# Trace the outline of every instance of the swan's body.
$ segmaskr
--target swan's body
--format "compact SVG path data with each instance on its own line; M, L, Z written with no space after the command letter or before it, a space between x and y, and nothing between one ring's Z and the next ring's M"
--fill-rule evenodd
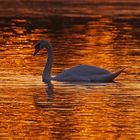
M51 70L53 62L53 50L52 46L47 42L49 41L41 40L43 41L38 41L38 42L35 47L35 51L34 55L36 55L39 51L42 48L46 48L48 52L48 57L47 61L42 77L44 82L47 82L51 80L54 80L66 82L113 82L113 81L123 70L123 69L115 73L111 73L108 71L104 69L93 66L83 65L79 65L63 71L63 72L59 74L55 77L51 77Z

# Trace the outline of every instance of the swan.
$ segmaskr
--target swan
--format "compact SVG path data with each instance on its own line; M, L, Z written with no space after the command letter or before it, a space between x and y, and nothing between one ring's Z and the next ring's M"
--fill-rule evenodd
M113 80L124 70L122 69L115 73L112 73L105 69L93 66L91 66L83 64L76 66L73 67L69 69L67 69L60 73L54 77L51 77L51 73L53 61L53 48L51 44L46 40L41 40L36 43L35 48L34 57L42 48L46 48L48 52L48 57L47 62L44 69L42 76L43 83L44 82L50 82L52 80L60 81L65 82L100 82L98 83L105 82L113 82Z

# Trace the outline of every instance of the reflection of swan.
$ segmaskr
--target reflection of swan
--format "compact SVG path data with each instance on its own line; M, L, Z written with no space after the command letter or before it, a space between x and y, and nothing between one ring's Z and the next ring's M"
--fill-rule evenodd
M41 40L40 42L39 40L35 46L35 50L34 55L36 55L42 48L46 48L48 52L48 57L46 65L44 70L43 73L42 77L44 82L47 82L51 80L54 80L66 82L112 82L123 70L123 69L115 73L111 73L108 71L104 69L92 66L84 65L79 65L63 71L63 72L59 74L55 77L51 77L51 70L53 62L53 49L51 45L45 40Z

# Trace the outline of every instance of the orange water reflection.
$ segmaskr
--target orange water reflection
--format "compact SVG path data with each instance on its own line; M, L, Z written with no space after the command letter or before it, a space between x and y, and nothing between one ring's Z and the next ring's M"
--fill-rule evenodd
M139 28L137 25L139 18L135 24L130 22L132 20L123 20L117 17L115 18L104 17L92 18L73 18L61 17L49 17L46 19L33 18L21 19L5 19L4 25L0 23L1 30L0 35L1 44L0 45L0 61L1 65L0 72L0 118L1 122L0 133L0 138L11 139L21 139L25 138L30 139L43 139L47 140L54 139L72 139L70 140L81 139L89 140L98 139L102 140L127 139L139 139L140 130L139 125L139 115L140 111L139 102L139 93L140 89L139 78L139 39L135 34ZM46 54L45 50L39 53L41 54L33 58L34 44L39 39L48 39L54 47L55 58L53 68L53 76L66 68L83 63L103 67L112 71L115 71L122 68L126 68L125 72L117 79L117 83L108 84L106 85L102 84L98 85L94 84L76 84L53 82L52 85L45 85L41 80L42 71L45 64Z

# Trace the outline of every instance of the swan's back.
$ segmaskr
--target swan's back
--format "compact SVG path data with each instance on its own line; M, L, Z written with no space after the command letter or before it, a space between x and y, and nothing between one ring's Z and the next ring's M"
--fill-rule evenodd
M65 70L61 73L56 76L55 79L61 80L62 79L66 77L71 77L75 76L80 78L83 77L89 77L95 75L103 75L110 74L110 72L104 69L93 66L83 65L80 65L73 67L69 69Z

